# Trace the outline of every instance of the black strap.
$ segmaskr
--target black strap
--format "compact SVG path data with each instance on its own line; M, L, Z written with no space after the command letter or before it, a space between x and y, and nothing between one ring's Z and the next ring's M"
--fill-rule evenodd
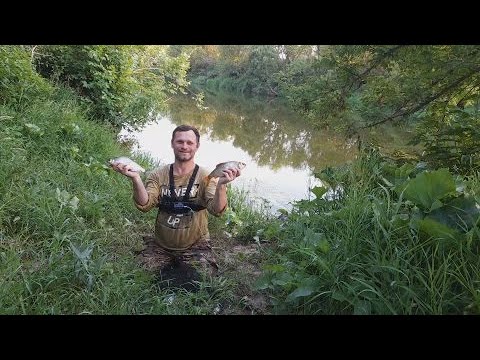
M179 201L174 191L173 166L171 163L169 173L169 180L170 196L165 196L161 197L159 194L159 203L156 205L159 207L159 211L166 211L170 213L181 214L187 213L191 211L198 211L206 209L206 207L197 204L192 200L189 199L190 192L192 188L197 174L199 169L199 165L195 165L194 170L187 186L186 192L182 200L183 201Z
M197 173L200 167L196 164L191 177L190 177L186 192L183 198L184 201L188 200L190 192L193 186ZM174 189L173 165L174 164L170 164L169 175L169 180L170 194L171 198L176 198L176 195Z
M190 192L192 188L193 184L197 174L199 167L200 166L196 165L195 166L192 176L190 177L186 192L183 198L184 202L188 200L190 196Z
M172 198L176 198L176 195L174 191L174 186L173 169L173 164L170 165L169 174L169 178L170 196Z

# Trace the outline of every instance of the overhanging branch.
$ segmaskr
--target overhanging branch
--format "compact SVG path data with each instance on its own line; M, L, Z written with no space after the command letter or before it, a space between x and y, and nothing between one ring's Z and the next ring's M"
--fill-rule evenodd
M382 120L360 127L360 129L365 129L373 127L392 120L399 117L412 114L422 109L435 100L444 95L459 85L467 79L480 71L480 67L476 67L466 74L461 77L442 89L438 93L428 97L414 107L400 111L401 108L395 111L395 113L388 117Z

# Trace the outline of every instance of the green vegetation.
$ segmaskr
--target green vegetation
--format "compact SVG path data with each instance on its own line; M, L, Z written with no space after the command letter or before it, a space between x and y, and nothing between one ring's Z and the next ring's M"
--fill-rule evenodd
M479 109L480 91L480 47L464 45L399 45L312 46L306 45L244 45L240 46L188 46L180 49L190 54L192 65L190 74L193 84L213 90L226 90L281 99L294 110L304 115L314 126L338 129L350 135L359 134L364 135L364 130L387 122L417 125L415 142L425 144L426 158L438 166L447 167L456 172L468 173L469 169L480 166L478 132L480 125Z
M67 88L50 86L33 71L29 61L16 62L16 66L9 77L15 81L3 81L0 91L5 97L0 109L0 306L2 314L211 314L233 308L232 312L240 311L243 305L233 295L235 286L225 276L203 281L196 293L160 289L153 274L141 269L133 253L142 246L142 236L153 232L154 212L143 214L135 209L132 202L130 183L106 166L106 160L119 155L129 155L129 149L116 142L115 134L108 124L90 120L88 110L75 93ZM11 63L9 56L29 55L23 48L2 48L1 63ZM151 168L155 162L144 155L133 156L145 168ZM10 84L15 84L23 97L10 96L17 90ZM35 93L31 77L40 84ZM42 91L42 86L50 92Z
M9 46L0 46L0 103L4 104L8 102L12 106L19 106L22 104L27 104L35 97L39 97L47 95L52 89L48 83L31 68L29 54L19 47Z
M101 122L108 122L117 127L127 124L134 126L140 125L146 121L150 113L165 109L165 103L172 94L178 92L184 92L187 84L185 77L188 66L188 62L185 56L169 57L166 53L168 47L162 46L36 46L31 49L33 63L40 74L54 81L63 83L76 90L82 102L86 104L91 117Z
M0 46L0 309L3 314L195 314L268 313L333 314L480 314L480 201L478 89L478 46L288 46ZM383 122L402 121L416 126L415 140L426 148L422 160L400 153L393 160L367 144L353 163L316 171L323 185L312 189L315 199L298 201L290 212L283 211L281 220L268 215L268 204L254 204L246 192L229 190L230 206L225 217L211 219L212 240L222 271L218 277L201 281L197 292L161 288L154 275L139 267L134 252L142 247L142 236L153 232L154 212L143 214L133 207L130 183L106 166L106 159L121 155L131 156L147 169L156 163L144 154L130 154L130 149L117 142L115 132L124 123L139 127L176 92L186 92L188 67L195 84L281 98L294 109L303 113L314 124L356 132Z
M480 217L478 173L468 178L455 177L445 169L427 170L423 164L397 166L373 149L364 151L358 161L351 166L324 170L318 176L326 186L313 189L317 199L298 203L277 235L280 239L263 276L256 284L257 289L270 291L277 313L324 314L467 314L480 312L480 301L478 284L480 280L480 233L478 227Z

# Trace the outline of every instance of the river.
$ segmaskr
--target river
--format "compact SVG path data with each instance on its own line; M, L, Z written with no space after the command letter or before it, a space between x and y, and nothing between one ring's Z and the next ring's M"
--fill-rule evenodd
M321 185L320 181L312 174L326 167L339 165L354 159L357 153L356 142L346 140L344 136L329 131L312 129L299 116L282 106L236 96L216 96L205 97L205 109L199 109L189 97L176 97L170 104L170 112L156 115L153 120L137 131L124 128L119 135L123 142L127 139L133 142L133 151L147 154L163 165L174 161L173 152L170 144L172 131L180 124L191 124L200 130L200 147L196 154L196 163L211 169L219 163L232 160L242 161L248 164L231 186L247 191L251 200L258 200L273 213L280 208L289 209L295 200L314 198L310 188Z

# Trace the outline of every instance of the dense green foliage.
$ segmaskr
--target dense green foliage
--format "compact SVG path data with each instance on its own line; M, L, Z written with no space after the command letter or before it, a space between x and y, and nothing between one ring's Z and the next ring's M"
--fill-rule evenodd
M281 69L281 61L274 46L248 46L226 45L213 50L211 46L206 46L183 49L182 50L189 53L192 65L191 70L191 75L195 84L216 90L236 92L240 92L244 94L267 95L276 96L277 82L274 75Z
M18 106L23 103L27 103L37 96L46 96L51 90L51 86L40 76L32 68L31 61L29 52L24 48L17 46L0 46L0 103L4 104L8 103L12 105Z
M472 146L472 140L478 142L478 135L475 129L479 126L478 104L480 92L480 48L476 46L339 46L328 49L323 57L312 62L307 80L302 83L290 81L295 77L286 71L282 86L293 106L317 122L341 127L353 132L390 121L401 122L409 121L418 125L418 141L426 144L426 159L434 162L440 166L446 166L467 172L480 165L476 146ZM442 143L433 146L439 136Z
M125 123L133 126L140 125L146 121L151 113L165 108L165 102L171 94L180 91L187 85L185 78L188 62L185 56L169 57L164 46L91 46L40 46L33 51L37 71L45 77L63 83L76 90L80 97L88 106L91 111L91 116L99 121L106 121L118 127Z
M353 166L325 170L318 174L325 186L313 189L317 199L300 201L275 236L280 237L279 246L272 255L272 262L265 267L265 274L257 283L257 289L269 289L274 300L275 311L281 313L326 314L459 314L480 313L480 300L478 286L480 279L480 233L478 227L480 216L480 191L478 174L467 179L452 176L446 169L434 171L425 169L424 164L405 164L400 167L383 158L374 149L366 152Z

